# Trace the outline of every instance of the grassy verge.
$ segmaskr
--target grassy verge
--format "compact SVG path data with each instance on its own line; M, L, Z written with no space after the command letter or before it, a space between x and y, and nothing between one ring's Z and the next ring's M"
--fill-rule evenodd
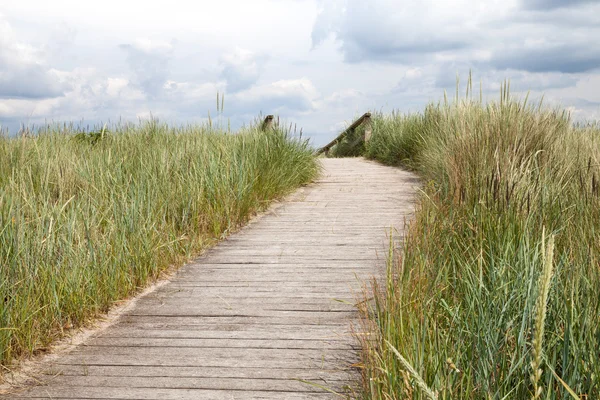
M307 143L292 138L280 130L265 132L250 127L235 135L227 135L203 126L173 128L154 122L134 126L124 126L114 132L72 135L69 130L49 129L34 137L0 138L0 365L9 363L13 357L33 353L60 335L65 328L80 325L93 316L108 309L114 301L129 296L169 266L181 264L214 240L243 223L255 212L265 207L270 201L313 179L318 172L318 166Z
M505 89L499 102L486 105L468 100L430 105L422 114L375 116L373 137L364 154L387 164L407 166L423 176L424 186L414 222L408 228L403 256L390 255L388 281L381 286L366 322L373 335L364 342L364 398L381 399L541 399L600 398L600 178L600 130L599 126L574 127L565 112L548 110L511 99Z

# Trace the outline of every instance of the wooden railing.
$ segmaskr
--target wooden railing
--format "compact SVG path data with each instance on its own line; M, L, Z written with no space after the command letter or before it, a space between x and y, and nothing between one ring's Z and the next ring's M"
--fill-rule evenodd
M269 130L273 128L273 124L274 116L272 115L267 115L263 121L261 129L264 131L265 131Z
M365 128L364 135L357 140L357 143L353 144L354 145L364 140L365 143L369 141L371 137L372 133L371 117L371 113L367 112L360 117L334 139L326 145L317 150L316 154L318 155L323 153L328 154L329 150L343 139L349 134L354 132L356 128L363 124Z

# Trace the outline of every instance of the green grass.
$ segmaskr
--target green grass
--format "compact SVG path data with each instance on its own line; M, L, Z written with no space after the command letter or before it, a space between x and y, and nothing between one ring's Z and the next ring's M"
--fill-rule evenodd
M153 121L135 126L122 126L114 131L74 135L71 128L49 127L35 136L14 138L0 137L0 364L9 364L14 357L30 354L44 347L62 334L65 327L80 326L99 313L105 312L116 300L130 296L169 267L179 265L228 232L240 226L255 212L264 208L269 202L312 180L320 170L307 142L297 140L280 130L265 132L249 127L234 135L222 133L208 126L193 126L174 128Z
M574 126L565 111L548 109L510 98L505 86L499 102L484 104L468 99L429 105L422 114L373 116L374 133L363 154L386 164L407 166L423 177L423 185L414 221L408 227L403 254L390 255L387 283L382 282L365 322L372 333L369 340L363 340L364 397L375 399L537 399L600 398L600 126Z

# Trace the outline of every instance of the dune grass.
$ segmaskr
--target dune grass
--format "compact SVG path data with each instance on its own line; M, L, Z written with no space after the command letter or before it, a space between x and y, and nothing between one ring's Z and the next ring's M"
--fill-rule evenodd
M374 115L372 139L365 149L365 156L392 165L403 165L421 174L423 185L414 221L408 226L403 253L390 254L387 282L379 282L376 299L365 311L369 340L363 340L364 397L374 399L543 399L600 398L600 166L600 127L596 125L574 126L565 111L548 109L511 98L505 85L500 101L486 104L469 99L433 104L420 114Z
M169 127L155 120L135 126L125 125L114 130L74 135L69 127L49 127L30 137L0 138L0 364L9 364L14 357L30 354L46 346L67 328L81 325L91 317L105 311L116 301L134 293L169 267L179 265L228 232L243 224L253 213L265 207L269 202L312 180L318 173L319 167L308 144L279 129L265 132L251 126L234 135L222 133L208 126Z

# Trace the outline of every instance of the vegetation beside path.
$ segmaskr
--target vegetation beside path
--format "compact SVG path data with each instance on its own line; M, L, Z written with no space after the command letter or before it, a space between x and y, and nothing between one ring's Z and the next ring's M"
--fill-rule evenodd
M264 132L256 127L247 128L236 134L227 134L207 126L170 127L154 120L134 126L123 125L110 132L103 130L94 133L78 134L68 127L47 127L34 135L15 138L0 137L0 365L6 365L15 357L30 354L45 347L67 328L79 326L92 317L107 310L115 301L130 296L170 266L182 264L215 240L244 223L253 213L266 207L269 202L312 180L320 169L308 144L279 129Z
M424 181L415 219L408 228L403 253L391 255L387 282L380 282L380 290L366 322L372 334L364 343L364 397L378 399L542 399L600 398L600 160L600 127L596 125L575 126L566 111L552 110L511 98L505 85L499 101L486 104L469 98L429 105L423 112L414 114L373 115L373 138L360 152L366 157L417 171ZM339 146L337 156L345 155Z

